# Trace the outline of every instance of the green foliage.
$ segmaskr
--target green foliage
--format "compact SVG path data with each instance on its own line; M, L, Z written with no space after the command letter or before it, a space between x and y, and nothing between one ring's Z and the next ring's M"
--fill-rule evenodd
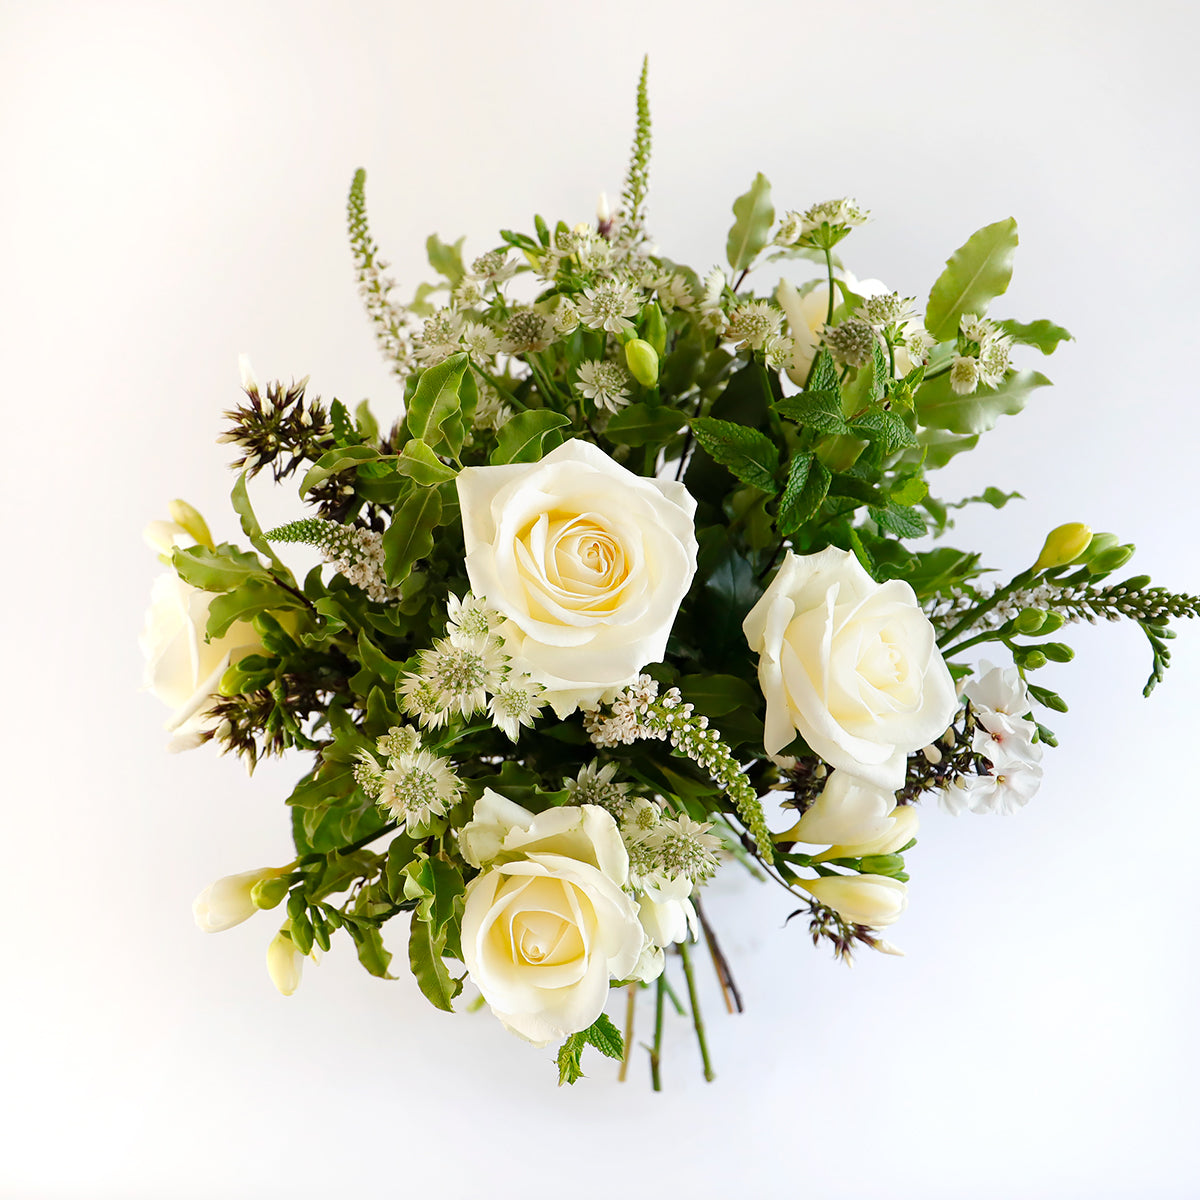
M519 413L509 419L498 431L496 448L492 453L490 461L494 465L538 461L563 441L561 430L572 423L565 415L548 409L535 409Z
M970 395L957 395L951 388L948 374L926 381L916 393L916 410L920 423L930 429L943 430L960 435L977 435L993 428L1000 416L1016 414L1022 410L1033 390L1050 385L1050 380L1037 371L1012 372L997 388L980 386ZM959 443L958 450L972 448ZM933 462L935 456L931 453L931 465L941 465Z
M957 337L960 319L964 314L985 315L991 300L1005 292L1011 279L1013 258L1018 242L1016 221L1009 218L978 230L948 260L944 271L932 287L926 307L925 327L938 342L945 342Z
M631 404L618 412L610 419L604 431L604 438L617 445L639 446L662 443L678 433L687 422L687 415L663 405L652 407L646 404Z
M418 438L406 442L395 462L396 470L401 474L412 479L417 485L425 487L448 481L456 477L457 472L445 464L424 441Z
M778 468L778 451L774 443L762 433L743 425L713 418L696 418L690 424L696 439L715 461L726 467L740 480L770 494L775 494L778 488L773 477Z
M423 442L434 452L456 457L461 451L465 435L461 412L462 408L460 393L468 366L467 354L455 354L434 366L422 371L415 390L407 404L406 425L412 437Z
M608 1058L620 1061L624 1058L625 1049L622 1034L604 1013L586 1030L570 1035L558 1052L557 1059L560 1086L567 1084L572 1085L584 1076L581 1066L581 1058L584 1048L590 1045Z
M1072 335L1064 328L1046 319L1040 319L1028 324L1023 324L1013 320L1003 320L996 322L999 328L1017 343L1036 347L1047 355L1052 354L1061 342L1074 340Z
M202 590L213 592L226 592L253 578L266 578L266 573L256 554L241 550L229 543L222 543L213 549L200 545L175 549L172 556L172 565L184 581Z
M453 1001L462 989L462 980L451 975L444 961L447 945L446 929L437 935L429 922L414 914L411 922L409 944L409 965L421 991L434 1007L449 1012L453 1011Z
M747 270L768 242L775 217L775 212L771 199L771 185L760 171L756 176L749 190L733 202L733 212L736 219L729 232L726 249L727 260L734 271Z
M446 278L451 285L457 285L466 273L462 256L462 248L466 237L461 237L451 245L441 241L437 234L431 234L427 239L426 245L428 260L433 269Z
M356 468L362 464L377 461L382 457L377 449L368 445L355 445L346 447L336 447L328 451L319 458L306 473L300 485L300 495L304 496L331 477Z
M416 562L428 556L433 548L433 531L440 523L442 506L440 493L434 488L418 488L411 493L397 510L383 537L386 576L389 586L397 586L405 580Z
M780 500L777 521L777 527L781 536L790 537L812 520L829 492L832 476L828 469L813 453L796 455L789 464L787 481Z

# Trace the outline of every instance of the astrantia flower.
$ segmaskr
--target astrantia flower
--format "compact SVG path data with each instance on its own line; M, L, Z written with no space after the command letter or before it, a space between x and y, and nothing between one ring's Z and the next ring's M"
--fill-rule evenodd
M993 323L975 314L965 313L960 317L959 331L965 339L982 345L992 337L998 331Z
M480 361L486 360L498 352L500 348L500 340L488 325L478 322L466 322L463 327L461 337L463 346L473 359Z
M584 290L582 297L577 302L580 321L589 328L602 329L615 334L633 332L633 326L628 318L637 314L641 304L641 295L630 283L621 279L606 279Z
M470 276L476 279L500 282L509 278L517 271L517 264L508 260L506 254L500 251L490 251L480 255L471 263Z
M425 321L422 333L415 338L417 359L425 366L435 365L459 350L459 338L462 327L462 317L448 309L443 309Z
M456 710L465 716L484 707L487 693L496 691L502 680L503 657L498 646L490 639L455 645L449 638L435 641L433 648L420 653L421 677L431 685L441 708Z
M737 305L729 311L728 324L724 334L725 339L736 343L739 348L747 347L754 350L761 349L766 341L778 333L783 319L782 312L764 301L754 301Z
M959 355L954 358L949 375L950 385L955 394L964 395L974 392L979 382L979 368L978 361L974 357Z
M670 313L676 310L690 310L697 302L685 276L679 272L655 275L651 284L658 302L664 313Z
M612 782L617 770L617 763L610 762L601 767L598 761L593 761L580 769L576 778L563 780L570 803L576 805L593 804L603 808L620 822L623 818L629 805L627 795L630 784Z
M577 389L584 398L592 400L598 407L614 412L628 403L630 385L632 381L628 372L619 363L603 360L590 360L579 364Z
M910 321L902 326L900 332L900 343L909 357L913 366L923 364L927 362L931 349L937 344L935 339L925 330L919 321Z
M866 322L876 328L883 328L905 322L912 317L914 298L903 298L897 291L866 297L855 312L855 317Z
M869 212L858 205L856 201L848 198L843 198L819 203L809 208L801 217L801 236L808 237L825 225L848 233L849 228L859 226L865 223L869 217Z
M400 703L406 713L418 717L421 725L428 729L438 729L447 722L450 712L439 690L431 681L418 674L408 673L400 684L398 690Z
M517 310L510 315L501 348L508 354L521 354L545 350L553 341L553 327L551 321L543 314L534 309L528 308Z
M564 336L574 331L579 326L579 312L573 301L566 297L561 297L554 312L553 323L556 332Z
M791 337L775 334L768 338L764 343L762 348L767 365L777 370L783 370L789 367L793 360L795 344Z
M469 591L461 600L451 592L447 598L448 619L446 636L454 646L470 645L491 637L503 622L503 616Z
M985 343L981 350L979 358L979 372L980 382L989 387L995 387L1002 382L1010 366L1010 354L1011 340L1002 335L998 335Z
M511 408L491 385L484 383L479 386L478 400L472 418L473 428L477 430L496 430L512 416Z
M668 879L685 877L694 884L702 882L714 875L717 864L715 852L720 847L720 839L706 832L712 827L710 823L698 823L683 813L676 817L665 818L646 838L646 844L654 860L656 873Z
M531 727L545 705L545 701L541 699L544 689L527 675L514 673L502 682L491 697L487 708L494 726L501 729L514 743L518 738L521 727Z
M823 341L837 363L848 366L861 367L871 360L874 347L877 341L877 336L871 325L856 319L850 319L836 326L825 326L822 331Z
M423 749L392 760L384 773L377 801L393 818L411 825L425 824L431 817L443 815L458 799L463 784L441 757Z
M789 211L781 219L773 240L773 244L784 247L789 247L798 242L804 230L804 218L799 212Z

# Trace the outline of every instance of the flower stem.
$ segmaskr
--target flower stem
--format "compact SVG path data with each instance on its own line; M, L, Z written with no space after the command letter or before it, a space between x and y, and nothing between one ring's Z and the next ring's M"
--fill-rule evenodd
M626 1009L623 1035L624 1051L618 1074L618 1082L625 1082L627 1075L632 1045L637 993L639 985L631 982L626 989Z
M709 1057L704 1024L697 996L688 943L686 937L678 946L688 987L689 1001L692 1011L693 1021L704 1069L704 1076L707 1082L714 1082L715 1076Z
M997 606L1000 602L1016 591L1030 583L1037 573L1031 568L1014 577L1010 582L987 599L971 609L937 640L940 648L953 642L954 638L974 625L980 617Z
M650 1060L652 1083L652 1089L657 1092L662 1090L660 1068L664 1010L665 986L665 978L660 974L656 987L655 1022L655 1031L653 1045L650 1049Z
M833 268L830 248L825 246L824 251L827 268L828 290L828 303L826 325L832 325L835 303L835 298Z

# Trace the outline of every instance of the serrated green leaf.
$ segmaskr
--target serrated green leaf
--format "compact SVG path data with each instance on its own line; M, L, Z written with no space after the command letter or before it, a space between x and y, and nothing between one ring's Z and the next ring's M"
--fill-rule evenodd
M918 503L928 495L928 486L924 479L917 476L908 476L897 480L888 491L889 503L897 505L910 507Z
M1051 355L1062 341L1074 340L1073 336L1064 328L1046 319L1041 319L1025 324L1010 319L997 322L999 328L1016 342L1021 344L1035 346L1044 354Z
M422 372L407 405L406 425L412 437L426 443L434 452L445 451L449 456L458 457L466 434L461 416L460 392L464 374L469 367L466 353L455 354Z
M635 446L664 442L680 431L687 423L687 415L662 405L654 407L644 404L632 404L620 411L611 418L604 430L603 436L615 444Z
M925 522L921 514L912 508L895 505L890 505L884 509L873 508L869 510L872 517L880 527L900 537L922 537L927 531Z
M428 260L433 268L450 281L451 285L457 285L462 279L465 273L462 257L462 248L466 237L460 237L453 245L442 242L438 235L432 233L427 239L426 245Z
M583 1075L581 1067L581 1054L587 1042L583 1032L570 1035L559 1049L556 1059L559 1075L559 1086L575 1084Z
M1036 389L1050 385L1050 380L1039 372L1027 371L1011 374L997 388L979 387L969 395L957 395L950 386L949 375L945 374L926 381L915 396L917 416L921 425L962 435L976 435L992 429L1001 415L1012 415L1023 410L1030 394Z
M823 347L818 353L813 363L808 382L808 392L839 391L840 374L828 350Z
M869 441L878 442L884 454L889 455L899 449L917 446L917 438L900 415L888 410L876 409L867 412L849 426L850 432Z
M395 461L396 470L401 474L412 479L420 486L430 486L455 478L457 474L456 470L441 461L429 446L422 440L418 438L405 443Z
M790 537L795 533L816 514L829 491L832 477L828 469L811 453L795 456L790 463L788 476L779 505L776 526L782 537Z
M771 185L760 171L747 192L733 202L733 212L736 219L730 230L727 241L727 259L733 270L740 271L750 266L757 254L767 245L775 215L771 197Z
M379 451L374 447L365 445L354 445L331 449L322 455L307 471L301 483L299 493L303 497L312 489L333 475L352 469L366 462L377 461L381 456Z
M562 442L563 438L559 431L570 424L570 420L563 414L547 409L534 409L516 414L502 425L497 434L497 444L490 457L491 465L539 461L543 456Z
M1006 291L1011 278L1013 257L1018 243L1016 220L1009 218L979 229L948 260L945 269L932 288L926 308L925 327L938 342L952 341L957 335L961 316L966 313L983 316L992 300Z
M382 538L385 555L385 571L389 586L398 586L407 576L416 562L428 556L434 545L432 532L439 524L442 506L439 492L434 488L421 488L410 494L394 515L391 523Z
M619 1061L624 1057L624 1044L622 1035L611 1020L604 1012L597 1019L584 1033L587 1042L607 1057Z
M779 490L773 476L778 468L778 451L773 442L758 430L732 422L709 417L693 419L691 426L697 441L715 461L724 466L740 480L769 494L774 494Z
M444 1011L453 1012L452 1002L461 990L462 982L451 975L442 957L446 944L445 937L436 937L430 925L414 913L411 921L409 944L409 960L411 969L421 991L434 1006Z
M808 390L776 402L774 407L783 416L800 424L825 433L843 434L851 431L842 413L841 395L837 389L820 391Z
M251 578L268 578L267 573L255 554L240 549L229 543L222 543L213 549L200 545L185 548L175 547L172 556L172 564L177 573L184 581L201 590L217 593L229 591Z

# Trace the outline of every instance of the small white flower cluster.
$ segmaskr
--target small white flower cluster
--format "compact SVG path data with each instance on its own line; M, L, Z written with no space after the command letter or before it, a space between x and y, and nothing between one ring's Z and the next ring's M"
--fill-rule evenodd
M630 810L621 824L621 832L629 852L631 881L637 889L662 888L685 879L693 887L703 884L715 874L718 863L716 853L721 840L707 831L713 827L709 822L697 822L685 814L666 818L658 805L641 798L628 806Z
M466 717L486 709L494 725L516 742L521 726L531 726L545 703L541 698L544 689L527 674L514 671L503 649L502 616L482 600L468 593L461 601L452 594L448 597L447 635L419 654L419 671L408 673L399 688L403 708L426 728L438 729L456 712Z
M375 326L375 336L381 352L392 364L393 372L402 379L414 370L413 337L416 319L409 310L391 300L390 295L396 286L395 278L384 273L390 265L385 259L371 255L365 258L359 257L357 273L358 291L368 315Z
M905 324L913 319L915 298L905 298L895 291L866 297L854 313L855 317L878 329Z
M619 276L600 280L593 286L585 288L577 304L580 323L592 329L602 329L612 334L633 333L635 328L629 319L639 312L642 301L641 291L630 281Z
M380 533L327 521L310 523L314 532L313 541L327 562L350 583L362 589L373 602L382 604L396 600L400 593L387 585L385 571L385 554Z
M683 702L679 689L672 687L659 697L659 685L651 676L643 674L612 700L607 716L598 709L583 711L585 729L596 746L609 748L643 739L669 740L673 748L699 765L731 798L740 817L749 830L761 852L769 851L770 837L756 793L715 729L710 728L707 717L694 715L694 706Z
M579 365L577 389L581 396L592 401L596 406L614 413L628 403L632 379L626 369L616 362L605 360L586 360Z
M861 368L871 361L874 349L878 342L878 334L871 324L856 318L851 318L835 326L825 325L821 331L822 341L838 365Z
M572 805L591 804L603 808L620 824L630 804L628 795L630 784L613 782L617 767L616 763L610 762L601 767L597 759L581 768L576 778L565 778L564 785L568 794L568 803Z
M958 395L971 394L979 386L996 387L1004 378L1009 368L1012 339L1002 332L994 323L973 314L963 314L960 323L959 352L953 360L950 372L951 389Z
M552 322L546 315L534 308L529 307L516 309L508 318L500 348L507 354L513 355L539 352L546 349L554 339L554 330Z
M728 314L728 323L723 335L724 339L736 343L737 348L762 349L779 335L783 317L782 311L765 301L752 301L738 304L731 308Z
M814 205L804 212L789 211L781 219L773 240L775 245L790 247L796 245L821 249L830 248L848 234L851 228L864 224L869 216L868 210L862 209L853 199L844 198L822 202Z
M987 662L980 664L982 673L965 685L964 694L971 703L977 727L971 748L991 764L991 774L962 776L940 795L941 807L956 815L966 808L975 813L1011 814L1026 804L1038 790L1042 776L1042 747L1034 740L1037 732L1035 723L1026 717L1031 705L1025 685L1016 669L993 667Z
M383 763L369 750L359 751L354 771L355 781L367 795L396 820L411 827L426 825L432 818L444 815L460 797L463 784L442 757L422 748L419 732L409 726L395 726L376 743L376 753L384 759Z

